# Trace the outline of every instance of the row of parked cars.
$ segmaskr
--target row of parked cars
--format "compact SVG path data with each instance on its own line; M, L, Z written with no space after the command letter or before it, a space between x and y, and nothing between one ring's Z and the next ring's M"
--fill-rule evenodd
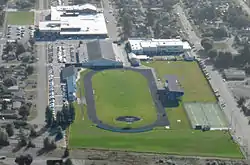
M53 45L51 44L48 45L48 51L47 49L48 53L48 62L51 63L53 62Z
M61 63L66 63L66 51L64 47L62 46L58 46L57 49L57 54L58 62Z
M207 80L211 80L210 74L208 73L204 60L199 60L199 63L201 67L203 72L205 75L207 79ZM218 89L214 89L214 91L213 91L216 97L219 98L220 96L219 90ZM225 106L225 104L222 100L222 103L220 104L223 109ZM223 81L225 82L224 78Z
M19 40L24 37L24 36L26 32L27 28L23 26L16 27L16 30L14 35L13 32L13 28L15 28L10 25L8 25L8 27L7 38L11 38L11 35L16 36L17 36L18 41ZM29 29L29 35L32 39L34 36L34 27L30 26Z
M54 118L56 117L55 110L55 100L54 85L54 73L53 66L51 65L49 65L48 70L48 74L49 78L48 76L49 84L49 107L51 108L53 116L54 116Z

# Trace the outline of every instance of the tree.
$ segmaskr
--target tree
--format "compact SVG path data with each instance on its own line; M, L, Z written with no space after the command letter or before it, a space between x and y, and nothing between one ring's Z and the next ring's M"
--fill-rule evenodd
M123 30L124 34L124 38L126 39L131 35L132 25L132 21L131 16L127 13L126 13L122 16L121 20L122 19L121 23L122 23Z
M2 103L2 110L7 110L7 101L5 99Z
M8 135L10 137L14 135L14 125L12 123L8 123L6 126L6 132Z
M45 149L49 148L50 143L50 139L47 137L46 137L43 142L44 147Z
M147 25L150 26L154 25L154 19L155 21L154 15L151 9L149 7L147 10L146 17L147 21Z
M19 131L19 137L20 139L18 143L20 147L23 147L27 145L27 141L28 139L26 137L22 128L20 128Z
M194 17L198 19L199 22L204 22L202 21L206 20L210 21L216 18L217 16L216 10L214 6L205 6L203 7L194 9L193 12Z
M238 101L237 100L238 107L241 107L245 104L246 100L244 97L240 97Z
M157 38L160 38L161 34L161 26L159 22L157 22L155 26L154 32L154 36Z
M16 157L15 162L16 163L19 165L31 165L31 164L33 161L33 157L29 154L25 155L21 155L18 157Z
M45 120L48 126L51 126L53 123L53 114L52 109L48 106L46 107L45 116Z
M23 45L19 43L18 42L16 49L16 54L19 55L25 52L25 49Z
M232 66L233 62L233 57L231 53L232 52L219 52L219 53L215 61L215 67L220 68L230 68L228 67Z
M9 145L8 136L8 135L5 130L4 131L1 127L0 130L0 145L3 146Z
M166 8L166 11L171 11L173 6L179 1L173 0L163 0L163 6L165 10Z
M31 148L35 148L36 146L30 139L27 146L27 147Z
M56 118L57 125L62 126L65 124L63 113L61 111L57 111Z
M30 129L30 137L37 137L37 132L33 126L31 126Z
M71 125L75 119L75 108L72 102L71 104L70 102L69 107L69 119Z
M21 118L25 118L29 116L30 114L30 107L27 105L25 104L21 106L19 110L19 115L23 117Z
M222 27L223 28L217 28L213 30L213 34L214 38L221 38L229 36L228 35L226 28Z
M35 39L34 38L30 38L29 41L29 43L33 46L35 43Z
M210 57L211 59L215 59L213 58L217 57L218 53L216 49L212 49L210 50L209 50L207 54L209 58Z
M69 151L68 147L67 147L64 152L64 157L63 155L64 158L69 156Z
M50 139L47 137L45 138L43 144L44 142L44 149L49 150L55 149L57 147L55 141Z
M16 79L12 78L7 78L3 80L4 85L7 87L13 86L16 85L17 81L16 83Z
M70 125L71 121L70 115L69 108L68 106L64 104L62 108L62 111L61 111L64 117L66 123L64 124L69 125Z
M23 64L24 63L28 63L30 59L30 56L24 56L22 59Z
M34 69L34 67L30 65L29 65L26 69L27 74L30 75L33 73Z
M208 38L205 38L201 40L201 44L203 48L207 51L212 49L213 47L213 40L212 40Z
M66 160L64 164L67 165L73 165L73 164L70 158L66 159Z
M59 140L63 138L63 131L61 126L60 126L56 129L58 129L57 132L56 139Z

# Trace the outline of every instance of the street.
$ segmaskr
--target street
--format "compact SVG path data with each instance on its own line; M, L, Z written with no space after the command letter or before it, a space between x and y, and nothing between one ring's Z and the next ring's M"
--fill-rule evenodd
M107 28L109 36L109 38L110 38L115 41L118 39L117 34L116 20L114 16L113 15L113 11L112 6L109 5L109 1L107 0L102 0L103 12L103 13L105 17L107 22L106 23Z
M36 45L36 51L38 59L39 59L37 63L37 70L38 74L37 81L37 105L36 103L37 114L36 118L31 121L31 123L41 125L41 126L45 124L45 110L48 103L47 80L47 44L45 43L39 43L37 44ZM42 12L35 12L35 21L34 19L35 24L38 24L41 18L44 19L42 15ZM45 9L46 6L44 5L48 4L47 0L43 1L44 0L39 0L39 8L40 10Z
M37 112L38 112L37 116L33 121L32 119L31 123L36 124L44 124L45 122L45 110L48 103L47 98L48 100L47 87L47 65L46 63L47 59L46 44L43 43L39 43L37 46L37 55L39 59L37 65L38 78L37 87Z
M250 149L248 146L250 145L250 127L248 123L247 119L237 106L237 104L232 95L230 90L227 86L225 82L224 83L222 77L219 73L219 72L213 69L212 66L207 66L207 70L211 77L211 81L210 82L214 90L218 90L221 96L220 99L220 103L225 103L226 107L224 109L225 114L231 126L231 131L232 135L236 141L240 144L241 148L244 148L244 151L247 147L248 152L246 153L249 153ZM190 43L191 42L192 42L197 50L202 49L200 42L201 40L192 29L193 29L189 21L185 15L184 11L180 5L176 5L175 9L177 14L178 13L179 13L179 17L184 29L189 36ZM196 56L198 56L195 52L191 52ZM250 14L250 9L249 12Z

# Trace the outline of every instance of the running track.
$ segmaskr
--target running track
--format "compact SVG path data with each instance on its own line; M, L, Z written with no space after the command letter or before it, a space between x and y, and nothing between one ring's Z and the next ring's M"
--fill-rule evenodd
M154 123L137 128L125 129L120 128L110 125L104 123L100 120L98 118L96 114L96 110L95 103L92 86L92 76L99 71L91 71L86 74L83 79L84 83L85 99L86 99L87 107L87 113L89 118L97 127L115 132L135 132L133 133L139 132L143 132L151 130L155 127L160 126L169 126L169 121L167 117L167 115L164 108L161 103L158 99L157 92L157 88L156 83L151 70L149 69L141 69L127 68L123 68L123 70L130 70L141 73L146 79L147 79L152 98L155 104L157 111L157 119ZM165 116L162 115L165 114Z

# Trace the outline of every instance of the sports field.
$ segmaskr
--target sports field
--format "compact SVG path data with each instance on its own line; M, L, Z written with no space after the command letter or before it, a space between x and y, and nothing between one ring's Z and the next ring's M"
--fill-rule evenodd
M76 109L76 121L70 126L69 145L72 148L101 148L133 151L142 152L153 152L174 154L183 155L217 156L222 157L242 158L242 155L237 145L232 141L230 136L227 132L219 131L211 131L205 132L192 130L181 103L180 107L174 108L167 108L167 114L171 124L171 129L167 130L161 127L155 129L155 130L142 133L117 133L103 130L96 127L88 118L86 111L86 107L84 107L75 103ZM195 91L199 94L196 96L190 92L191 99L187 97L184 99L195 100L204 100L215 101L215 99L207 86L205 90L200 87L195 87ZM192 76L184 76L188 79L184 81L192 81L193 77L192 73L198 73L197 79L193 84L197 84L200 79L203 84L205 80L199 71L193 71L197 68L196 64L192 63L185 65L183 62L185 73ZM172 65L173 67L168 66L168 70L164 68L166 66L162 63L158 63L162 65L162 68L158 67L158 69L164 69L161 75L168 74L172 74L174 68L177 68ZM194 88L190 83L186 82L187 86L183 85L185 89L192 91L190 88ZM201 95L197 89L208 92L209 96ZM113 80L112 84L121 83L120 80L114 79ZM83 81L80 81L79 86L82 90L83 86ZM100 82L95 82L105 86L107 83ZM124 76L122 80L132 81ZM113 93L113 88L107 87L110 89L109 93ZM177 120L181 120L181 122L176 122ZM101 80L105 82L109 80ZM178 64L181 68L181 63ZM179 72L182 70L179 67ZM188 71L191 66L190 72ZM202 99L198 97L204 97Z
M33 25L34 23L34 12L20 11L16 12L8 12L7 15L7 24L10 25Z
M96 109L97 117L105 123L115 126L121 126L123 127L128 124L124 122L119 122L115 119L120 116L133 116L141 118L141 120L133 123L129 127L134 127L141 126L153 123L156 119L156 109L149 90L147 79L140 73L128 70L125 71L121 70L108 70L106 71L102 71L95 74L92 79L92 87L94 91Z

